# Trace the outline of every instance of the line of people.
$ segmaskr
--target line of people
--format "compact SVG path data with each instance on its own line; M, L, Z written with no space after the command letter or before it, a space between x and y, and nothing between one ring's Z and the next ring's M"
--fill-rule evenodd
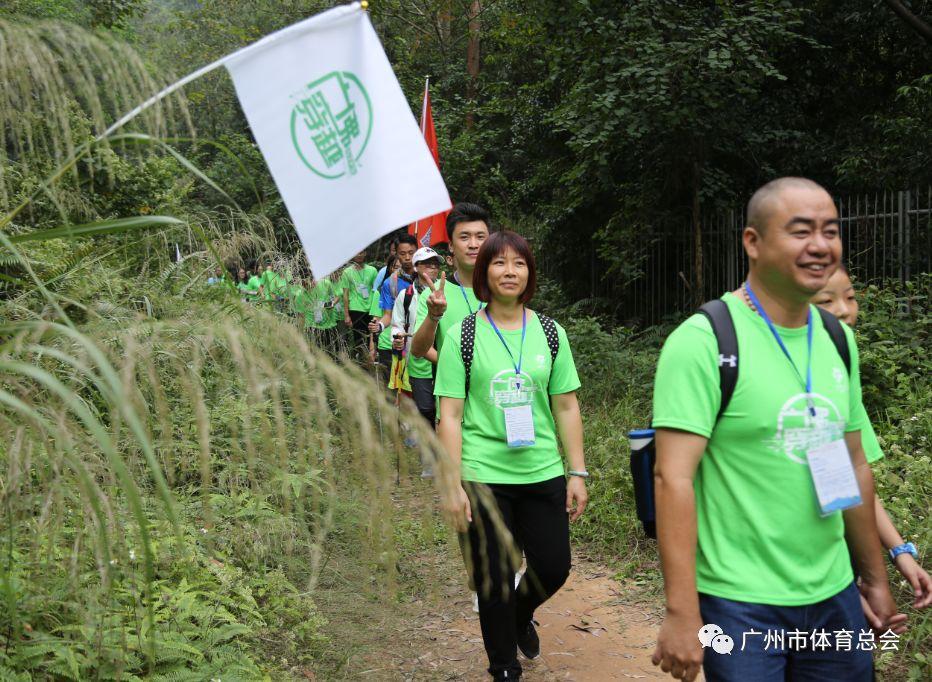
M847 326L838 341L813 304L822 306L851 326L856 321L856 302L841 263L840 223L831 195L810 180L786 177L763 186L751 199L743 240L750 266L744 284L721 299L737 340L734 354L721 353L715 323L701 314L688 319L667 339L657 367L652 424L657 431L656 497L658 538L667 608L653 661L677 679L693 680L702 666L707 680L872 680L871 651L861 648L767 647L762 636L728 655L710 651L705 635L804 631L901 633L906 625L891 596L881 546L913 588L915 609L932 604L932 578L919 566L917 548L900 537L875 493L869 463L883 456L862 404L857 347ZM443 507L459 532L469 584L475 589L489 673L496 681L521 678L519 653L530 660L541 654L533 614L564 584L571 567L569 524L584 514L588 501L582 420L576 393L580 385L569 341L561 325L530 308L536 288L536 260L525 238L508 230L492 231L489 213L476 204L458 203L447 218L449 279L442 255L402 237L382 272L365 263L364 251L322 292L334 326L341 316L363 358L379 364L387 385L409 395L437 434L458 475L457 493ZM263 274L245 296L277 295L286 285ZM739 367L731 395L724 395L723 367Z

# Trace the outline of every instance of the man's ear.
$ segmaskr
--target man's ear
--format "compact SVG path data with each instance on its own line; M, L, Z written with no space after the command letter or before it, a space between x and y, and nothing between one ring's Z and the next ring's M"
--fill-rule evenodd
M758 260L760 243L762 238L756 227L748 226L743 230L742 239L744 248L748 256L749 260L754 261Z

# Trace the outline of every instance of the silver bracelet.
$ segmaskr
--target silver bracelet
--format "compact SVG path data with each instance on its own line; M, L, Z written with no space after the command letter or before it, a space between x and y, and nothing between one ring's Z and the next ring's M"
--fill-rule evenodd
M574 476L582 478L587 478L591 475L586 471L577 471L571 470L567 473L571 476Z

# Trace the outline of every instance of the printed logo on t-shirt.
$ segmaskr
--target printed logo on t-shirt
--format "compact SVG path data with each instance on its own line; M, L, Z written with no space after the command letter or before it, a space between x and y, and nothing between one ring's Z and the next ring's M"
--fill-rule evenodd
M833 376L836 386L836 390L843 392L847 390L847 374L841 367L835 367L832 371Z
M517 377L513 369L500 371L490 382L489 393L491 401L500 409L525 405L532 403L534 394L538 389L533 380L527 373L523 372Z
M811 449L842 438L844 434L845 421L835 404L829 398L817 393L811 394L815 410L815 415L810 414L806 393L798 393L785 402L779 413L776 434L767 444L770 449L783 454L796 463L807 464L806 453Z

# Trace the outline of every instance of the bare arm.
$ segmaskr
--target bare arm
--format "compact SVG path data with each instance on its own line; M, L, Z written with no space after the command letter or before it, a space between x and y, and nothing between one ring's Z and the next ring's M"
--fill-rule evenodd
M904 543L903 539L895 527L884 507L878 495L875 494L875 516L880 540L884 548L888 550Z
M583 426L576 392L571 392L551 396L551 404L554 418L563 448L571 470L585 471L585 463L583 441Z
M571 471L585 471L583 427L576 391L551 396L551 407L562 445ZM588 494L584 478L571 475L567 483L566 511L570 514L570 521L574 522L583 514L588 502Z
M703 658L703 652L696 634L702 626L696 580L697 519L693 479L707 444L706 437L688 432L659 428L656 433L656 461L654 476L658 539L666 600L666 613L652 660L665 672L671 672L673 676L685 680L693 680L698 674Z
M861 580L861 591L873 612L885 626L897 613L897 609L890 593L877 526L874 501L875 493L872 472L866 460L861 441L860 431L845 433L845 440L850 455L860 490L861 499L866 501L858 506L844 511L845 535L854 566Z
M443 500L444 511L456 529L461 532L465 530L472 518L470 505L461 481L462 437L462 420L465 400L456 398L440 397L440 417L437 428L437 435L448 457L449 467L449 485L443 485L444 489L452 490L452 494Z
M411 351L414 356L420 358L425 358L430 350L432 350L436 332L438 325L438 321L433 320L428 316L422 322L415 333L412 339ZM437 362L435 358L432 362Z

